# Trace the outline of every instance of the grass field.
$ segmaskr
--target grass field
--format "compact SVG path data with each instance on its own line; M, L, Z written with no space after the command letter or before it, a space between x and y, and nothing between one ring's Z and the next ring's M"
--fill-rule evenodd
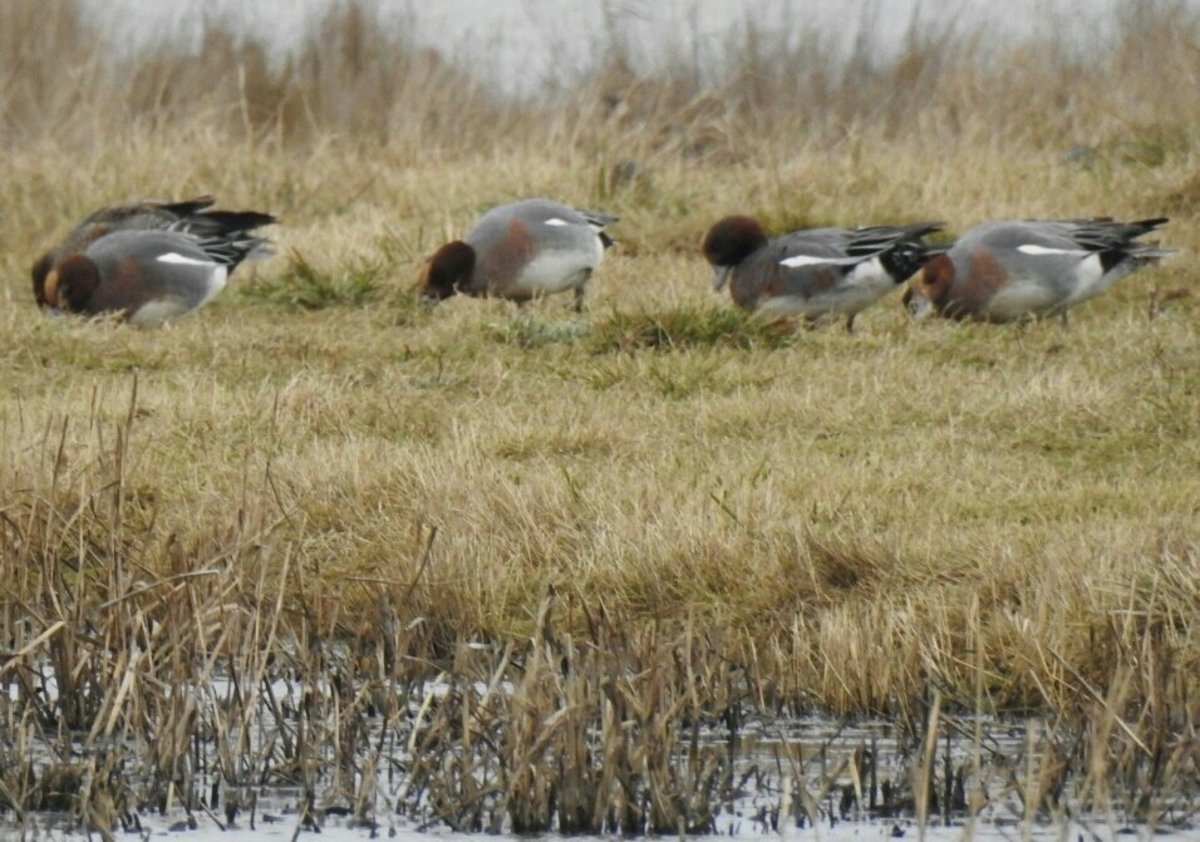
M86 73L54 73L33 58L89 42L85 23L62 2L50 42L17 46L33 2L5 5L0 80L0 535L0 669L10 671L68 635L106 664L101 644L185 611L195 632L181 650L233 646L269 612L276 632L372 638L398 617L415 660L443 663L461 640L528 641L551 593L560 630L583 634L598 615L635 633L653 628L706 634L766 707L920 718L933 691L959 709L1065 716L1194 770L1200 628L1200 299L1197 295L1200 21L1183 6L1141 2L1114 46L1082 58L1056 43L998 48L977 63L984 36L914 41L894 62L862 68L760 35L732 48L726 77L705 87L696 68L673 64L654 75L611 61L552 107L494 102L467 77L352 19L327 20L329 64L298 61L287 76L216 30L212 62L144 55L134 69L81 48ZM1001 217L1171 216L1161 241L1182 253L1058 321L1015 327L910 322L895 295L862 315L852 336L836 325L786 334L741 317L712 288L698 245L707 225L726 212L754 212L772 229L945 219L951 232ZM221 298L197 316L158 333L38 314L27 282L29 263L89 210L119 199L217 194L223 206L277 213L278 257L240 271ZM412 294L426 257L491 204L535 194L618 213L617 247L593 279L585 315L554 299L523 309L498 301L454 300L429 311Z

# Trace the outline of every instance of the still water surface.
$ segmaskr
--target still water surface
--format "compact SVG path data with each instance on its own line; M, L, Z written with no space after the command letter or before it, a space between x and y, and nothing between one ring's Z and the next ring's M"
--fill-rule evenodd
M840 793L852 780L843 761L849 755L868 747L878 758L880 780L902 780L910 768L904 741L889 722L865 722L854 725L818 717L746 723L735 741L714 732L701 740L708 750L734 754L733 772L743 783L740 796L723 805L714 822L716 833L708 838L819 840L830 842L901 839L947 842L954 840L1114 840L1141 839L1184 840L1197 837L1191 829L1154 828L1109 814L1085 815L1046 821L1023 822L1023 806L1015 795L995 797L1003 785L1003 774L985 771L985 788L994 798L972 822L958 812L948 821L934 813L922 829L909 810L896 818L869 817L864 810L845 820L831 818L845 813L837 805ZM238 839L320 839L326 842L349 842L366 839L429 840L478 840L491 835L452 832L439 823L413 817L394 806L403 801L391 787L404 787L403 780L387 784L381 779L373 809L374 829L358 825L343 811L317 812L319 831L304 825L300 817L301 789L289 786L258 787L253 817L244 810L230 823L219 805L192 811L192 819L177 805L165 815L147 811L138 814L139 829L125 834L126 838L154 839L163 838L210 842ZM982 719L979 747L970 737L939 742L938 754L954 765L971 762L1025 765L1030 756L1021 757L1039 733L1036 721L1009 723ZM0 812L0 838L80 840L88 837L68 817L46 813L30 815L22 827ZM814 824L783 817L792 809L781 802L781 787L790 787L792 774L802 778L820 816ZM533 838L563 842L568 838L551 833L536 837L501 834L490 837L516 842ZM775 809L779 830L770 829L770 810ZM594 842L602 837L572 836L572 840ZM208 778L200 790L207 791L212 782ZM821 786L822 781L836 782L833 787ZM317 805L323 801L318 784Z

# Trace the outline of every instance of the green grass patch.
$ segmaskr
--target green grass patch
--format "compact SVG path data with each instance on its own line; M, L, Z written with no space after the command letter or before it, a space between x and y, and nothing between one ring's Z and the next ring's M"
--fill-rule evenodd
M327 270L317 266L298 250L290 250L286 255L287 267L282 273L259 277L238 287L243 298L284 307L307 310L321 310L333 307L359 307L381 298L381 282L386 273L386 267L380 262L359 260L333 270Z

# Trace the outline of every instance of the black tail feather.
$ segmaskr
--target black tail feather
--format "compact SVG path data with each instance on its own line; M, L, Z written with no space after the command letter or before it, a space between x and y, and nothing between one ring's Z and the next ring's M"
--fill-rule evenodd
M924 222L902 227L880 226L860 229L855 232L855 240L847 250L850 255L861 254L865 256L877 254L885 270L898 283L903 282L921 267L930 258L944 249L926 243L923 237L944 229L944 224L940 222Z
M247 258L266 257L273 253L271 241L265 238L249 235L245 232L234 232L228 235L200 239L197 244L208 256L232 270Z

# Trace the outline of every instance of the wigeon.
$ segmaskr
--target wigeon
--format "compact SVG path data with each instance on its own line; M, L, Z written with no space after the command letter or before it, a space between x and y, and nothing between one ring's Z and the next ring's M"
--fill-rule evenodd
M924 263L934 249L922 237L941 229L941 223L923 223L900 227L878 226L853 229L831 228L801 230L770 240L758 221L748 216L730 216L714 224L702 242L703 255L714 268L714 289L719 292L728 282L735 305L771 320L798 316L813 322L825 316L847 316L847 330L852 330L856 315L903 282Z
M119 229L96 239L82 249L54 262L44 277L41 295L44 306L58 310L89 315L120 312L129 323L141 327L156 327L201 308L223 289L231 269L264 242L259 237L230 235L205 239L182 231Z
M172 231L184 233L206 240L246 244L249 248L236 247L223 250L228 258L241 254L236 261L227 265L230 272L245 256L264 256L270 253L269 241L250 235L251 231L277 221L273 215L252 211L209 210L216 200L209 195L178 202L140 202L107 206L88 216L68 234L62 244L44 254L33 266L31 272L35 299L40 307L50 306L45 293L46 278L57 264L74 255L83 253L92 243L115 231Z
M1065 322L1068 309L1103 292L1119 279L1172 253L1169 249L1136 242L1138 238L1165 225L1166 217L1124 223L1103 218L1073 221L1003 221L983 223L967 231L944 253L934 257L911 279L903 300L915 317L936 313L946 318L1004 322L1030 317L1060 315Z
M617 220L615 215L573 208L545 198L533 198L493 208L480 217L464 240L454 241L441 247L431 259L423 280L421 292L426 301L439 301L459 293L474 296L494 296L522 302L538 297L573 289L576 312L581 310L588 280L614 241L603 229Z

